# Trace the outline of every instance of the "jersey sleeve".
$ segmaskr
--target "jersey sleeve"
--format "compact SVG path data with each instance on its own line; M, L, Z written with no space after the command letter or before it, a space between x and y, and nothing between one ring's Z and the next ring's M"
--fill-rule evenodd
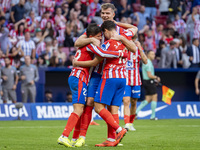
M122 30L124 31L120 34L125 37L129 40L131 40L134 35L134 34L131 30L127 29L126 30Z
M92 52L93 53L101 57L106 58L119 58L120 54L120 52L114 51L107 51L107 50L109 46L103 46L103 49L92 44L91 44L87 46L87 50Z
M148 71L152 71L151 70L149 63L145 64L143 64L144 70L148 72Z

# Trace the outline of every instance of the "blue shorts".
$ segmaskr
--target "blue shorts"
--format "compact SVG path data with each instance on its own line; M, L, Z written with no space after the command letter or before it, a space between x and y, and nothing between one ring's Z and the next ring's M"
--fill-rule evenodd
M82 81L78 78L74 76L71 76L68 78L68 82L72 93L72 104L78 103L81 104L85 104L86 100L87 90L87 85Z
M109 79L101 79L100 83L97 90L97 93L94 100L95 102L105 104L111 106L109 105L121 106L122 101L125 88L126 84L126 79L116 78L113 78Z
M132 86L126 85L124 95L124 97L139 98L140 98L141 94L141 86Z
M87 89L88 93L87 91L87 97L93 97L94 98L96 94L97 89L101 80L101 76L103 76L98 73L94 72L93 72L91 76L91 78L88 85L88 91Z

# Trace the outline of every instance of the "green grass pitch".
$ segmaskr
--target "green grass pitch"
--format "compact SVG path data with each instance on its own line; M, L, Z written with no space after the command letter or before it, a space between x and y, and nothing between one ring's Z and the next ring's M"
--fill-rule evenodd
M101 126L90 126L87 135L86 143L88 145L80 148L67 148L61 145L56 144L57 139L61 134L65 126L67 121L60 120L56 121L0 121L0 150L58 150L71 149L90 150L97 149L118 150L118 149L122 150L126 149L127 150L174 150L200 150L200 119L181 119L177 120L160 120L156 121L148 120L135 120L135 128L138 130L134 132L128 132L122 141L123 147L108 147L104 148L94 147L95 144L103 142L107 135L107 127L103 120L96 120ZM119 125L123 125L123 120L121 120Z

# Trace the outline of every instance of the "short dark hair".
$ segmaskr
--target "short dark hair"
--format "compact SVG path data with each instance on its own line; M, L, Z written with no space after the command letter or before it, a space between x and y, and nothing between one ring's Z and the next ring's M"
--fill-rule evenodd
M0 19L0 21L5 20L7 19L3 16L1 16Z
M91 36L94 36L101 32L101 28L95 23L91 23L91 25L90 23L86 30L86 34L88 38L91 34Z
M106 20L106 22L105 20L101 26L102 31L105 32L105 28L106 29L110 31L117 28L116 27L116 26L114 22L109 20Z
M147 53L148 56L150 52L155 52L152 50L148 50Z
M196 41L197 40L199 39L197 38L193 38L192 41L192 43Z

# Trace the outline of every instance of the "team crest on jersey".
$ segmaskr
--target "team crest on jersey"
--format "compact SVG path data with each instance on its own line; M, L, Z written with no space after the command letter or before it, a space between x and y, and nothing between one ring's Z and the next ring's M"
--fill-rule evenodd
M109 41L107 44L102 44L101 48L103 48L101 49L105 51L109 48L110 44Z

